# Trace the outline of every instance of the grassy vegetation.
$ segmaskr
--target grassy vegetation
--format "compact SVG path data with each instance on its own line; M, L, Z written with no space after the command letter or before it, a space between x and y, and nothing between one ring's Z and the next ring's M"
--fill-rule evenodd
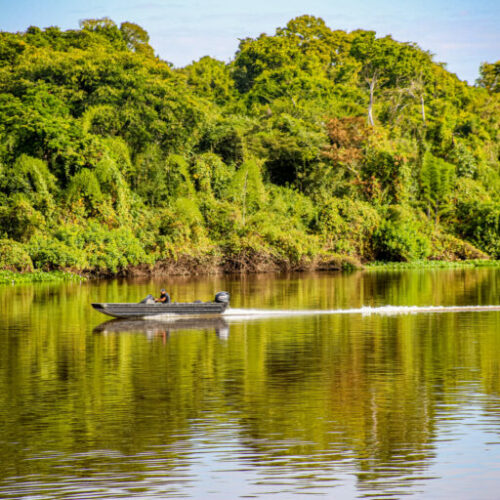
M45 282L82 281L86 279L79 275L72 273L60 271L50 271L52 272L40 271L27 272L23 273L3 270L0 273L0 285Z
M427 260L423 261L399 262L374 262L366 265L365 270L387 270L422 269L450 269L473 268L482 268L487 267L496 268L500 268L500 260L479 260L454 261L431 261Z

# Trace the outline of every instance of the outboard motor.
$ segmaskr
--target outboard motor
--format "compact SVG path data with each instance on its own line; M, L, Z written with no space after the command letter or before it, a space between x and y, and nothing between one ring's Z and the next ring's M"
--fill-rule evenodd
M215 302L220 303L224 303L229 304L230 296L229 292L223 291L221 292L216 293L215 298Z

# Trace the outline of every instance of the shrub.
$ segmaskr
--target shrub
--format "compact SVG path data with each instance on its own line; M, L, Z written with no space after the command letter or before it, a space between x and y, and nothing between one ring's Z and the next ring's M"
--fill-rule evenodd
M53 238L40 235L35 235L29 242L27 246L28 251L35 267L39 269L48 270L71 268L72 269L81 269L85 267L86 261L83 251L70 247L63 242Z
M467 202L467 203L457 203L457 215L460 223L455 224L455 231L463 238L470 241L476 246L490 255L495 258L500 258L500 203L489 202L483 203Z
M147 254L142 245L129 228L120 228L111 230L99 225L96 221L91 221L88 226L84 234L85 236L84 248L88 261L88 265L90 270L102 272L111 272L115 273L132 265L136 265L144 263L149 264L153 262L153 256Z
M374 234L374 247L377 260L388 261L410 261L428 258L431 252L431 242L429 237L425 232L425 228L422 223L417 219L413 212L403 207L390 207L388 211L386 220L384 220Z
M31 234L35 231L45 226L46 220L42 213L35 209L25 194L15 193L4 203L0 202L0 230L4 231L6 235L12 239L23 241L28 240Z
M204 224L207 229L210 236L214 241L226 240L227 236L235 232L241 220L241 213L239 209L229 202L215 199L207 196L208 197L201 197L200 206L200 210L204 219Z
M483 252L471 244L450 234L439 232L435 232L432 237L432 246L433 244L432 258L436 260L455 261L459 260L488 259L488 255Z
M33 263L29 255L22 244L9 239L0 239L0 269L5 270L25 272L33 270Z
M372 246L371 242L373 234L377 229L381 223L380 216L376 210L366 202L344 198L332 198L323 204L319 210L318 221L318 228L321 232L326 240L327 246L334 252L353 254L366 259L370 258L372 254Z

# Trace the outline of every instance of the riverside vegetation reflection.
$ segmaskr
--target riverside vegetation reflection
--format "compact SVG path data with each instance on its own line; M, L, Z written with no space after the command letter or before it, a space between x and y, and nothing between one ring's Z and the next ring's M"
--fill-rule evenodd
M445 479L433 471L440 462L439 447L459 421L466 422L472 406L480 413L485 432L491 433L491 456L499 459L500 409L500 312L381 316L327 315L232 320L165 327L148 323L120 325L89 309L92 301L136 301L161 283L117 281L0 287L0 497L17 497L67 495L73 497L155 496L168 495L228 498L235 495L271 493L280 496L330 492L368 496L416 494ZM375 272L331 275L228 277L169 281L169 290L175 300L210 299L216 290L227 289L232 295L232 307L267 309L322 309L353 308L365 305L475 305L500 303L500 269Z

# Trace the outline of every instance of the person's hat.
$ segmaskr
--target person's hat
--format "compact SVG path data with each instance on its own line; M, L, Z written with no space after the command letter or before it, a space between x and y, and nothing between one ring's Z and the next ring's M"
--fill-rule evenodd
M164 292L167 291L163 288L162 287L161 292Z

